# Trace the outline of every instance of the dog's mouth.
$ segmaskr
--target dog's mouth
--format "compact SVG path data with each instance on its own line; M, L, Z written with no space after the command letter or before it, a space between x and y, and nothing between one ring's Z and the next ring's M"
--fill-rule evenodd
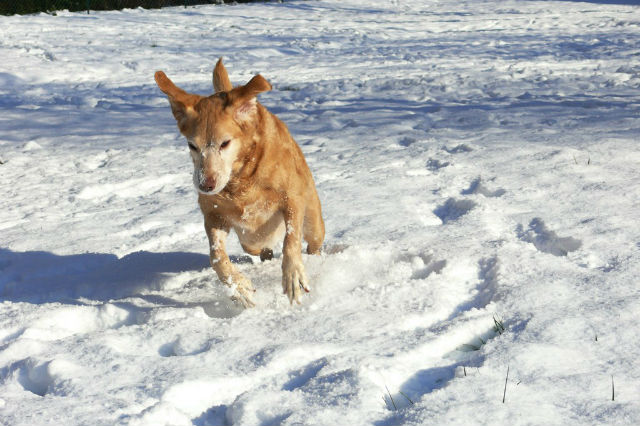
M207 179L200 179L194 180L194 185L198 193L204 195L215 195L222 191L227 184L227 180L223 179L214 179L211 178Z
M215 195L222 191L226 186L230 177L225 173L212 173L210 174L195 168L193 176L193 183L195 188L199 194L208 195Z
M198 188L199 191L203 193L213 193L215 188L215 186L209 185L200 185Z
M212 189L208 190L203 189L199 188L197 188L197 190L200 194L207 195L213 195L215 194L213 190Z
M205 195L214 195L220 192L221 189L216 189L215 187L209 186L203 186L197 185L196 188L198 192L199 193Z

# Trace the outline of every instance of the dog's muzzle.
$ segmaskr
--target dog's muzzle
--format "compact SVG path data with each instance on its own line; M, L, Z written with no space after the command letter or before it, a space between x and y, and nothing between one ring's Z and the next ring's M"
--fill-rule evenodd
M199 187L200 191L208 193L209 192L213 192L216 186L216 183L215 179L211 178L204 178L199 185Z

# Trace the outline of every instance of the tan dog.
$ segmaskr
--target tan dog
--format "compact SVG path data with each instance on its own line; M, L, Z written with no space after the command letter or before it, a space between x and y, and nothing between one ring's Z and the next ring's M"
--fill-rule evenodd
M301 255L302 237L308 242L307 253L319 253L324 237L324 225L321 213L321 207L312 176L301 151L284 124L257 101L256 95L271 89L271 85L260 75L253 77L246 85L233 88L221 58L213 71L213 84L216 93L210 96L190 94L177 87L162 71L155 72L155 80L160 89L168 96L172 111L181 133L186 137L194 165L193 182L199 194L198 202L204 217L205 230L209 239L211 264L222 282L235 289L234 298L247 307L254 305L250 295L255 291L250 280L241 274L230 261L225 249L225 241L230 229L234 229L244 250L251 255L260 255L262 260L271 259L273 246L284 237L282 269L282 286L291 303L300 301L301 290L310 291Z

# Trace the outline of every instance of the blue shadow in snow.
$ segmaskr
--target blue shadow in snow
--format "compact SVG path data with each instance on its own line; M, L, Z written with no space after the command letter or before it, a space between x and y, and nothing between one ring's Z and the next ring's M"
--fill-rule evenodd
M184 252L155 253L144 251L129 254L121 258L113 254L93 253L66 255L58 255L43 251L16 252L5 248L0 248L0 301L39 303L56 302L73 302L83 298L101 301L106 301L136 295L141 291L158 290L169 275L186 271L198 271L209 267L209 259L207 255ZM214 273L210 279L216 280Z
M392 395L393 400L392 402L386 394L384 398L391 413L384 418L374 422L374 426L390 426L405 423L406 419L404 418L405 412L400 410L414 404L423 395L444 387L455 377L455 369L463 363L455 363L447 366L430 368L419 371L402 385L399 392Z

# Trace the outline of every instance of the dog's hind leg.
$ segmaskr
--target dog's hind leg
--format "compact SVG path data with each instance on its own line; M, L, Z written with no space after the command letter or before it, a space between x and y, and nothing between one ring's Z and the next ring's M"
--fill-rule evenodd
M262 262L266 261L274 259L273 258L273 250L270 248L263 248L260 253L260 259Z

